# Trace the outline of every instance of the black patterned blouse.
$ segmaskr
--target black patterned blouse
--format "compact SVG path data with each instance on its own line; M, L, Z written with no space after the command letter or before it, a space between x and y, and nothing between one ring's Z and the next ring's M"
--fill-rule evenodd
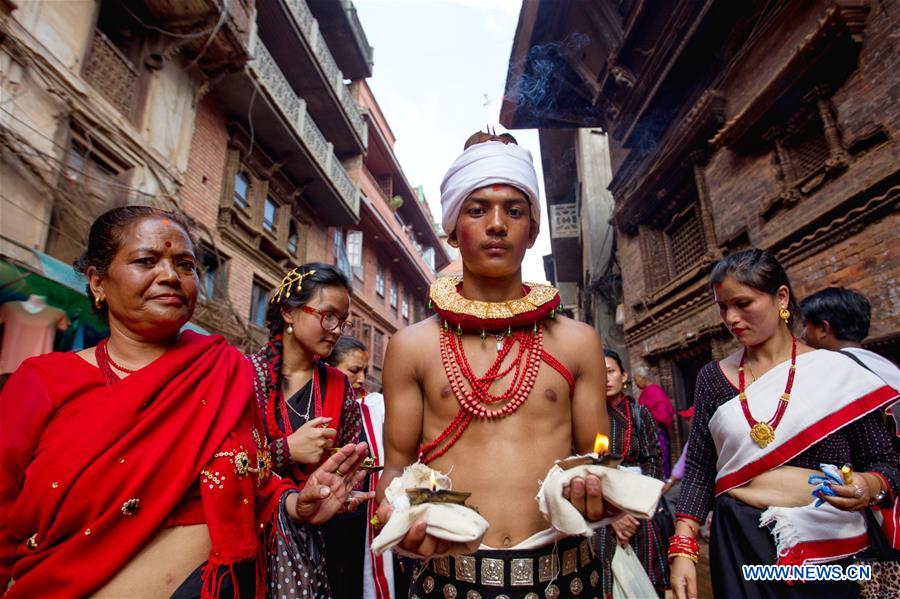
M712 507L716 475L717 452L709 430L709 422L717 408L737 395L738 391L725 376L718 363L714 361L703 367L697 377L694 402L695 412L690 432L686 466L677 513L703 523ZM890 436L879 415L879 410L874 412L838 430L786 463L788 465L817 470L823 462L838 465L850 463L857 472L871 471L881 474L889 484L890 490L880 507L889 507L900 490L900 470L897 453L892 448Z
M662 472L656 422L648 409L628 396L624 401L615 406L607 402L610 423L611 453L625 455L621 466L630 467L639 466L643 475L661 479ZM630 543L654 587L664 590L668 585L668 541L651 520L644 520L631 538ZM599 530L597 534L604 596L611 597L613 580L611 569L611 562L617 541L612 527L608 526Z

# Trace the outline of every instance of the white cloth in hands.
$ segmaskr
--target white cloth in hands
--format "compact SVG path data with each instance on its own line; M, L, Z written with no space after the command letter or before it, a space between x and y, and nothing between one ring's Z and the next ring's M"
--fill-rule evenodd
M623 514L628 514L638 519L646 520L654 515L664 485L663 481L647 476L615 468L597 465L582 465L566 470L562 469L558 464L552 466L543 482L536 498L541 512L554 528L562 533L573 536L590 536L594 530L612 523ZM563 487L575 477L586 477L590 473L600 478L605 511L609 511L610 504L622 512L596 521L588 521L563 494Z
M405 551L398 546L416 521L423 520L427 523L426 534L452 542L447 552L434 556L470 554L477 550L489 526L488 522L475 510L467 506L445 503L428 503L412 506L405 490L415 488L429 488L433 472L436 489L449 490L453 487L449 477L420 463L416 463L407 467L401 476L394 479L384 493L393 510L391 516L379 534L372 542L372 550L378 555L390 548L402 555L420 558L424 557Z

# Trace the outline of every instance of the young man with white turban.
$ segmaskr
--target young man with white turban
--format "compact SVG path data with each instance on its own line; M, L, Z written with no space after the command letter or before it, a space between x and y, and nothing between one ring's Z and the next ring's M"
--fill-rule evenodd
M537 178L529 151L517 146L511 136L476 133L448 171L441 186L444 230L463 258L462 278L439 278L430 289L430 303L438 314L396 333L388 345L383 376L386 413L384 435L386 466L379 487L379 500L392 480L417 460L451 476L454 489L471 492L470 502L490 524L480 549L473 555L446 556L451 544L425 533L425 521L415 522L400 544L399 550L431 559L420 563L409 597L540 599L599 594L599 572L588 539L567 536L549 527L535 500L540 483L556 460L592 451L597 432L608 433L602 346L592 327L559 315L559 292L550 286L521 282L521 264L526 250L533 246L539 230L540 211ZM588 522L600 520L604 511L600 479L592 475L573 479L562 493ZM383 526L392 510L384 500L373 523Z

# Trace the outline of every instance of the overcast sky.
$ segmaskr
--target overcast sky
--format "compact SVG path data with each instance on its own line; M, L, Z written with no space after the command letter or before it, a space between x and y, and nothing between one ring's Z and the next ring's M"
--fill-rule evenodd
M462 149L465 138L489 124L499 129L499 112L509 58L521 3L517 0L354 0L361 22L374 52L374 73L369 83L397 139L395 151L411 185L423 185L433 214L440 221L439 188L443 174ZM522 276L526 281L545 282L542 255L551 253L543 193L538 136L536 130L511 131L520 145L530 150L535 160L541 187L541 233L533 249L526 254Z

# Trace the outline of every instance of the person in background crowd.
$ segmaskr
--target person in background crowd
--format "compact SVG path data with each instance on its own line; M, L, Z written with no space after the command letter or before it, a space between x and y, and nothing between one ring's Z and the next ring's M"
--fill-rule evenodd
M855 359L878 376L894 389L900 389L900 369L885 357L863 348L861 342L868 336L871 313L870 303L864 295L848 289L839 287L831 287L812 294L800 302L804 323L804 334L806 343L815 348L839 351ZM891 508L882 510L882 526L893 549L900 549L900 499ZM895 450L900 451L900 401L885 408L886 420L893 432L892 438Z
M0 396L0 594L8 599L42 597L177 597L263 597L267 568L257 555L278 532L267 533L278 512L296 522L321 523L344 508L352 488L364 475L357 472L368 448L351 442L311 473L303 491L272 473L253 394L253 371L243 356L220 336L205 336L181 329L193 315L199 282L194 246L185 223L175 214L144 206L124 206L104 213L91 225L86 252L74 266L88 278L88 294L97 312L109 320L110 337L79 353L51 353L26 360L13 374Z
M804 321L804 335L806 343L814 348L840 351L856 359L895 389L900 389L900 370L893 362L878 354L862 347L862 341L868 336L871 314L870 304L866 297L859 293L842 287L832 287L817 292L803 299L800 303ZM900 433L900 404L896 403L886 410L893 418L895 436Z
M888 434L877 410L897 400L897 393L878 377L845 356L799 344L792 331L799 309L784 269L769 251L753 249L731 254L715 265L709 279L722 320L743 348L724 359L708 363L698 374L686 467L677 512L676 534L670 539L671 583L677 599L697 598L696 563L699 555L698 528L713 509L710 566L714 594L721 598L859 596L856 582L811 580L793 584L782 581L746 581L740 566L747 564L797 565L838 562L868 545L866 522L860 511L871 505L889 507L900 489L900 468ZM810 475L821 475L822 464L831 466L844 483L817 490L809 481Z
M637 404L634 399L625 394L624 388L628 375L617 352L604 348L606 374L606 403L610 421L610 452L624 457L620 468L661 479L660 452L656 432L656 423L647 407ZM617 544L623 546L631 545L653 585L662 597L668 585L667 540L653 519L640 521L626 514L598 532L599 560L602 569L601 578L604 597L613 597L613 578L610 564Z
M368 521L375 513L375 503L369 503L370 514L361 511L353 512L336 518L324 526L329 581L334 599L386 598L393 597L393 565L390 551L382 556L371 556L369 548L372 535ZM361 410L362 422L360 441L366 441L376 465L381 465L382 430L384 414L383 397L377 393L367 394L365 385L368 371L368 355L366 346L360 339L345 335L340 338L325 361L345 374L353 389ZM366 488L374 491L377 486L378 476L376 472L369 475Z
M658 441L661 453L662 472L664 477L669 477L671 473L670 448L671 433L674 422L674 408L672 402L659 385L653 383L649 367L644 364L639 364L634 368L633 379L635 385L642 390L637 400L639 404L648 408L656 422Z
M350 326L350 284L345 275L331 265L311 262L288 272L272 295L267 315L270 336L268 344L250 358L256 372L256 393L276 471L304 485L309 473L328 456L333 446L356 442L360 434L360 414L354 391L346 376L320 358L329 355L342 335ZM279 545L272 567L285 570L284 589L273 589L281 598L283 590L293 586L301 597L327 598L331 596L326 567L324 537L321 526L290 525L291 534L277 539Z

